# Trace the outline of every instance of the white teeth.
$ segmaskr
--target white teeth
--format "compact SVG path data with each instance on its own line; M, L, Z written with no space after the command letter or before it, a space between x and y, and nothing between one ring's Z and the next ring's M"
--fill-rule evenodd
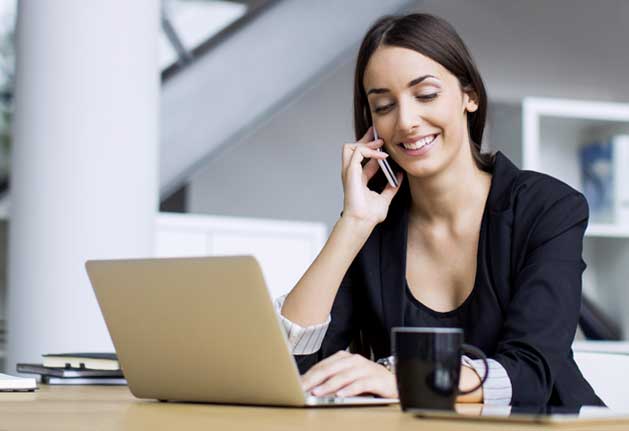
M430 143L435 139L437 135L432 135L422 139L411 144L404 143L401 145L403 145L405 149L414 150L420 149L422 147Z

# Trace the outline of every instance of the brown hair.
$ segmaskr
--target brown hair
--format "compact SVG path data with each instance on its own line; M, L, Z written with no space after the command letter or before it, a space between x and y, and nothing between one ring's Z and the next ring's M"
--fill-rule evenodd
M372 124L371 114L363 83L364 73L369 60L377 48L382 45L396 46L411 49L424 55L439 63L457 78L463 91L471 95L478 104L477 111L467 113L471 150L476 166L485 171L492 171L494 155L480 152L487 111L487 95L482 79L466 46L453 27L444 19L428 14L411 14L402 16L386 16L379 19L369 30L363 40L359 50L356 64L354 86L354 126L356 139L360 139ZM395 170L400 170L393 160L389 159Z

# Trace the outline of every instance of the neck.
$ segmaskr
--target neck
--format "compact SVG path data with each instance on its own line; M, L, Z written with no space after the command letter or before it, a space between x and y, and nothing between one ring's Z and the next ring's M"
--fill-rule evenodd
M412 177L408 178L411 197L411 204L409 218L409 222L434 225L439 224L445 224L451 226L460 225L459 220L466 220L470 214L477 213L480 208L484 208L491 184L491 175L479 169L474 161L469 144L463 146L455 158L446 169L435 175L423 178Z

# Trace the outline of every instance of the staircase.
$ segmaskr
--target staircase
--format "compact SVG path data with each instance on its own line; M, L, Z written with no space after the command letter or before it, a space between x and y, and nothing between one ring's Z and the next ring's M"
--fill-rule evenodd
M309 82L348 56L355 56L357 45L372 22L382 15L400 13L404 8L416 5L416 1L398 0L348 0L344 1L320 0L315 2L282 0L273 2L245 24L221 37L221 41L195 60L163 80L161 105L160 180L160 197L165 198L185 184L188 177L220 148L250 133L254 125L262 122L277 109L302 92Z

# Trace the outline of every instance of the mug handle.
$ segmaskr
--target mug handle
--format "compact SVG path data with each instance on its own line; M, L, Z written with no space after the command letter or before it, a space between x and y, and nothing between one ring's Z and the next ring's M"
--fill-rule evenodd
M473 356L475 356L483 361L485 369L485 372L481 379L481 382L475 387L471 389L464 391L458 390L458 394L463 395L471 393L475 391L481 387L485 382L487 380L489 367L486 355L479 349L471 345L467 344L462 344L461 349L465 354L470 354Z

